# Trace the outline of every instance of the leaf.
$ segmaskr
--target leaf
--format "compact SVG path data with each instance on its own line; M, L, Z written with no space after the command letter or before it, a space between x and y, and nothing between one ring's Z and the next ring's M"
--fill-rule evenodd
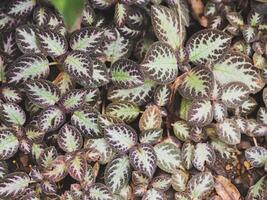
M189 60L195 64L200 64L204 65L208 62L214 63L215 62L221 59L225 54L229 50L231 41L231 37L225 33L221 31L213 29L208 29L200 31L199 31L192 36L191 37L188 41L186 45L189 55Z
M119 59L111 65L111 80L116 87L121 88L131 88L139 86L143 84L144 82L144 77L142 73L138 64L131 60L127 59Z
M78 30L73 33L72 34L70 38L69 42L71 49L76 50L82 51L86 53L92 54L100 45L103 39L103 30L96 28L84 28L79 30Z
M100 92L98 88L88 88L87 90L86 88L85 101L85 105L92 106L94 106L96 104L100 97Z
M232 82L241 82L248 86L250 91L248 92L252 93L255 93L259 91L263 86L263 81L260 74L260 71L252 65L250 59L241 54L233 52L229 52L220 61L214 64L213 70L212 70L215 78L219 83L223 85Z
M6 11L8 15L12 16L13 17L19 18L20 17L25 17L30 14L36 4L36 1L30 0L18 0L14 1L10 1L8 6L6 7L7 11Z
M50 146L50 147L45 148L43 152L40 155L39 160L38 158L37 162L40 166L44 168L49 169L55 159L57 158L58 154L56 148L54 146Z
M84 200L113 200L112 194L110 190L109 191L108 187L103 184L99 183L95 183L95 184L91 186L88 190L88 191L85 196Z
M133 103L127 102L116 102L109 104L106 108L106 114L116 117L122 120L126 123L129 123L135 120L138 116L140 111L138 106Z
M213 118L212 106L210 101L205 99L201 99L193 101L188 111L188 122L190 125L197 126L201 127L210 124Z
M249 93L249 88L244 84L240 82L232 82L227 84L223 87L222 97L221 95L222 102L226 105L226 106L231 108L235 108L242 104L248 97Z
M186 172L182 170L178 170L178 171L173 174L172 173L171 180L171 184L174 190L177 191L182 192L186 190L186 186L189 178L189 174Z
M182 79L181 83L178 88L180 94L184 97L190 99L196 99L206 98L210 96L211 95L213 83L214 81L212 73L210 70L202 67L196 67L191 70L185 74L185 75Z
M217 122L221 122L224 121L224 120L227 116L228 115L227 108L225 104L219 101L214 101L212 107L213 105L213 114L214 118Z
M214 187L214 179L211 173L209 172L201 172L197 174L192 176L192 177L189 181L187 187L190 194L193 199L201 199L205 198L213 189Z
M149 106L144 112L141 117L139 121L139 127L141 131L143 131L151 129L157 129L161 128L162 121L161 110L156 106Z
M174 49L176 50L182 45L185 38L185 30L181 23L180 23L178 18L173 10L164 6L158 5L153 5L151 8L151 19L154 31L156 35L159 40L168 43Z
M130 161L127 155L121 155L123 156L118 156L115 158L110 162L108 164L105 169L105 173L104 177L105 183L111 190L114 193L118 192L126 185L127 185L130 179L131 173L131 168Z
M181 162L181 159L180 150L177 146L172 143L164 141L163 141L154 146L154 148L157 158L157 166L164 171L168 173L175 173L176 170L180 168L182 160Z
M258 33L257 29L248 25L245 25L243 28L242 32L243 36L243 37L247 43L251 43L255 41L256 39L257 41L257 33Z
M51 12L48 8L41 6L39 6L35 8L33 14L33 20L37 26L42 27L47 25L48 24Z
M0 179L3 179L8 173L8 167L6 162L5 161L1 161L0 164Z
M134 129L129 126L125 124L115 124L109 126L104 129L104 136L106 140L117 152L122 153L126 152L135 145L137 144L137 139L138 141L137 134Z
M174 135L180 140L185 141L190 140L190 126L185 122L187 121L179 120L177 121L173 124L172 124Z
M11 173L6 176L5 177L5 178L0 181L0 197L3 198L13 198L23 194L26 190L30 183L30 179L28 175L26 173L22 172L13 172L15 173Z
M101 130L102 130L111 125L119 123L123 123L124 122L120 119L106 114L101 114L103 115L99 115L98 118L98 124Z
M266 108L262 107L260 107L257 113L257 121L260 123L267 124L267 112Z
M44 54L53 58L55 58L65 54L67 52L68 48L68 44L66 38L59 33L51 31L52 30L36 29L36 35L38 42L39 47L43 53Z
M152 178L157 166L156 164L157 160L157 157L153 148L153 146L146 144L140 144L130 149L129 154L130 162L134 169L143 173L149 177Z
M151 184L152 187L157 190L165 192L166 191L171 187L171 176L167 174L164 174L154 177L150 184Z
M64 123L65 119L65 115L59 108L55 106L51 106L41 112L38 118L38 126L40 129L41 130L45 132L49 132L53 131L57 129Z
M63 66L66 72L73 78L77 81L79 82L83 82L88 83L92 76L93 70L92 65L93 67L93 63L91 59L86 53L79 51L71 51L66 57L63 63Z
M112 102L117 101L126 101L134 103L138 105L143 105L147 103L152 99L153 89L155 88L156 84L152 81L148 79L145 79L144 81L144 85L139 86L134 88L128 89L109 89L108 94L108 99L112 101Z
M171 46L170 47L167 43L161 42L154 42L150 47L144 59L141 64L141 69L147 77L156 82L160 84L166 84L171 82L174 81L177 76L178 72L178 67L177 62L178 62L175 54L174 51Z
M66 156L65 162L66 162L67 169L70 176L74 179L78 181L82 181L85 176L87 169L87 161L82 153L77 153L77 154Z
M163 132L163 129L159 128L161 129L152 129L144 131L139 136L140 143L155 144L159 142L161 140Z
M5 124L10 125L18 125L22 126L25 123L26 119L26 115L23 109L18 105L14 103L2 103L4 104L0 105L1 110L0 111L0 118Z
M128 6L122 3L117 3L115 7L114 21L117 27L120 27L124 25L126 21L128 16L127 16L129 12L128 10L129 10Z
M216 156L214 151L212 147L209 145L205 143L198 143L196 146L194 153L192 162L194 167L200 171L204 171L205 170L205 166L206 164L210 166L214 165L214 164L216 160Z
M45 169L43 173L44 178L45 178L50 181L54 183L58 182L67 176L67 168L66 164L64 160L64 156L59 156L52 162L51 167L49 170Z
M241 195L240 194L237 188L232 184L230 180L220 175L215 177L215 184L214 186L217 193L223 200L239 200Z
M67 28L72 28L75 24L76 20L77 21L81 14L78 14L82 12L84 5L84 0L78 0L74 2L70 0L50 0L50 1L57 9L62 15L66 24L69 27Z
M81 149L83 144L83 138L81 134L78 129L77 129L73 126L66 124L59 130L57 137L57 142L60 148L66 152L74 152Z
M181 155L184 165L188 170L192 168L193 164L192 164L194 152L194 145L188 142L187 142L183 144L181 152Z
M99 129L97 122L98 117L99 113L98 111L91 107L85 107L81 109L76 111L75 111L71 117L71 124L77 128L83 135L90 138L94 138L99 137L102 135Z
M241 135L240 130L236 124L237 123L233 120L235 119L226 119L222 122L217 124L216 128L217 134L218 132L219 139L228 144L232 145L239 144L241 139Z
M12 63L12 67L10 67L7 71L6 78L7 76L7 82L11 84L18 84L24 82L28 80L35 79L43 78L45 79L49 74L50 69L49 68L49 63L47 59L42 55L36 54L33 55L27 54L24 55L18 58Z
M16 25L16 22L14 18L9 16L5 13L2 10L0 13L0 29L1 31L10 29L10 27L11 29L13 25Z
M215 150L217 156L218 154L219 158L229 161L231 161L235 159L237 159L236 156L236 149L223 142L218 139L214 139L213 141L212 139L211 145L214 150Z
M41 53L41 52L37 44L37 40L35 32L35 27L30 25L22 25L18 27L17 27L15 32L16 42L19 48L24 54L29 53Z
M87 169L84 177L83 178L82 183L81 181L81 185L85 190L89 189L87 188L94 184L95 180L95 176L94 172L95 173L93 168L92 166L88 164L87 167Z
M22 101L22 94L17 88L10 86L2 86L1 91L2 98L5 102L16 103L20 103L18 102Z
M250 162L253 167L263 167L267 162L267 150L263 147L259 146L255 146L250 148L245 151L245 155L246 159Z
M77 89L72 89L74 90L70 90L69 92L62 96L59 102L60 106L64 111L69 113L79 109L83 106L85 102L85 98L86 92L85 90Z
M1 130L0 133L0 160L6 160L12 157L17 151L19 146L19 142L13 131L9 130Z
M108 143L105 138L100 138L96 139L89 139L85 142L84 147L89 149L93 149L97 151L99 154L100 155L98 163L99 162L101 164L106 164L111 161L112 158L114 157L115 153L113 149Z
M248 115L252 113L256 108L257 107L257 103L253 97L248 97L241 105L239 109L240 109L240 114L243 115Z
M169 103L169 99L171 94L171 88L167 85L161 85L157 87L154 93L154 103L159 106L161 106L159 107L165 106Z
M175 12L175 13L177 16L179 20L181 20L182 25L184 25L188 27L190 22L189 10L187 2L184 0L168 0L167 3L171 9L172 8Z
M92 7L90 2L86 1L85 4L82 14L82 25L86 26L90 26L93 25L94 21L95 23L96 18L94 10Z
M60 92L58 88L51 82L46 80L40 79L39 80L29 81L24 84L24 88L27 96L33 103L39 106L44 108L55 105L58 101L60 97Z
M266 179L267 177L265 176L264 176L258 180L257 183L250 187L247 194L246 199L246 200L250 200L265 199L267 197L266 190Z
M142 200L165 200L166 198L165 194L161 191L159 191L153 188L152 188L148 190L143 197Z
M176 192L175 195L175 200L192 200L189 194L184 192Z

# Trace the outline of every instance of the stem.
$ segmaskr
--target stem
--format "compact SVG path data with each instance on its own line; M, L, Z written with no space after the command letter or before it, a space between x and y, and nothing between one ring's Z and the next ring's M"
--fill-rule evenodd
M51 62L50 61L49 66L58 65L59 63L55 61L56 62Z
M258 146L257 141L255 137L253 137L253 141L255 146Z

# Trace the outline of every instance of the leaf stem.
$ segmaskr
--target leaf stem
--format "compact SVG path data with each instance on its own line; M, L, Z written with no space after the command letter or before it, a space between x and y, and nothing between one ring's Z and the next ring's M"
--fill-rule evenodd
M55 61L56 62L51 62L50 61L49 66L58 65L59 63Z
M253 141L255 146L258 146L257 141L255 137L253 137Z

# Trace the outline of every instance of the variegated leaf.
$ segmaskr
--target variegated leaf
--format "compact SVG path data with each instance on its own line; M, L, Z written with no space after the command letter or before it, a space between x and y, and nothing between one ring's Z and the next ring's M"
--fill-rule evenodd
M139 86L143 84L144 82L144 77L141 71L139 65L135 62L131 60L127 59L119 59L111 65L111 80L116 87L121 88L131 88Z
M232 145L239 144L241 139L241 135L239 127L236 124L235 120L233 119L226 119L222 122L217 124L216 129L218 135L221 140L226 143Z
M250 25L254 27L255 26L256 26L260 25L263 21L263 15L255 10L251 10L251 11L248 16L247 20Z
M213 139L211 143L212 148L215 150L217 156L218 154L219 158L224 159L228 161L230 161L234 159L237 159L235 154L236 150L234 147L232 147L229 145L223 142L218 139Z
M188 114L188 122L190 125L197 126L204 126L210 124L213 118L212 106L210 101L205 99L201 99L193 101L189 109Z
M60 148L66 152L74 152L80 149L82 149L81 148L83 144L83 138L81 134L78 129L77 129L73 126L66 124L59 130L59 132L57 136L57 142Z
M117 35L116 39L114 40L105 40L101 47L105 56L106 61L113 63L117 60L123 57L127 58L131 52L132 46L132 42L128 39L122 36L118 31L119 30L115 30Z
M164 141L154 146L154 148L157 158L157 166L164 171L168 173L175 173L175 171L181 167L181 158L180 149L174 144L167 141Z
M255 146L250 148L245 151L245 155L246 159L250 162L253 167L263 167L265 165L266 167L267 159L267 150L263 147L259 146Z
M48 8L40 6L39 6L35 8L33 14L33 19L36 25L40 27L45 26L48 24L50 16L48 15L51 14L50 10Z
M18 27L17 26L15 35L16 37L16 42L19 48L24 54L27 53L41 53L41 52L37 44L37 40L34 26L28 25L22 25Z
M43 175L46 179L52 182L58 182L67 176L68 172L67 173L67 168L66 164L64 160L64 156L58 156L52 163L49 170L47 169L44 170Z
M113 197L111 192L107 186L103 184L99 183L96 183L90 187L84 197L83 200L113 200Z
M5 71L6 67L6 61L3 55L0 55L0 82L6 82L6 74L5 76L6 73L6 69ZM0 21L0 25L1 27L1 23ZM1 13L0 15L1 17Z
M83 176L83 180L80 182L82 187L86 190L89 189L87 188L94 184L95 180L95 172L92 166L88 164L87 167L87 168L84 178Z
M11 199L17 197L25 192L31 181L29 177L26 173L22 172L13 172L15 173L11 173L6 176L5 177L5 178L0 181L0 197L3 198Z
M156 144L157 143L161 140L163 133L163 129L159 128L160 129L153 129L147 130L142 132L139 137L140 143Z
M171 93L171 88L167 85L161 85L157 87L154 94L154 103L159 106L162 107L162 106L166 106L168 104Z
M115 7L114 21L117 27L120 27L124 25L127 19L128 11L129 9L127 5L122 3L117 3Z
M251 43L257 40L257 33L258 33L257 29L251 26L247 25L246 24L243 28L242 32L243 36L243 37L247 43Z
M1 31L11 29L9 28L13 28L12 26L16 25L16 22L14 18L9 16L10 15L7 15L2 9L0 12L0 29Z
M141 117L139 121L139 127L141 131L143 131L151 129L157 129L161 128L162 121L161 110L156 106L149 106L144 112Z
M57 129L64 123L65 119L65 115L59 108L55 106L51 106L41 112L38 118L38 126L40 129L41 130L45 132L50 132Z
M226 105L226 106L231 108L235 108L242 104L248 97L249 93L249 89L244 83L238 82L232 82L227 84L223 87L222 97L221 95L222 102Z
M87 169L87 161L82 153L77 153L73 155L68 155L65 160L68 172L71 177L78 181L82 181L84 179Z
M98 137L102 135L98 126L97 121L99 113L98 111L91 107L87 107L83 108L74 112L71 118L71 124L77 128L83 135L90 138L94 138Z
M248 58L241 54L232 52L230 52L225 55L225 57L215 64L214 65L213 70L214 78L222 85L233 82L241 82L247 85L248 86L251 93L255 93L259 91L263 86L263 81L259 70L252 65L250 60Z
M18 47L16 43L15 36L15 32L11 31L10 32L6 32L6 33L1 35L0 47L4 53L6 53L9 57L10 61L11 61L20 55L20 52Z
M122 153L126 152L135 145L136 145L138 138L137 139L137 134L134 129L129 126L125 124L115 124L109 126L104 129L104 135L106 140L117 152Z
M129 154L130 162L134 169L143 173L149 177L152 178L157 166L156 161L157 163L157 157L155 152L153 148L153 146L146 144L140 144L130 149Z
M181 152L181 157L183 161L183 163L186 169L188 169L188 170L192 168L193 164L192 164L194 152L194 145L188 142L187 142L183 144Z
M19 146L19 142L16 136L15 137L15 132L14 132L10 130L1 130L0 133L0 160L6 160L12 157L17 151Z
M104 177L106 185L110 188L113 193L115 193L119 191L126 185L127 185L130 179L131 173L131 168L130 161L127 155L120 155L122 156L118 156L115 158L110 162L108 164L105 169L105 175Z
M165 192L166 191L171 187L171 176L167 174L164 174L157 176L153 178L153 179L150 183L150 184L154 189Z
M108 143L105 138L100 138L96 139L89 139L85 142L84 147L90 149L94 149L100 154L99 161L97 161L101 164L106 164L111 161L111 160L115 154L114 150L113 149Z
M178 73L178 67L177 62L178 64L177 58L172 47L167 44L168 43L160 42L154 42L150 47L142 63L141 64L141 68L142 70L145 74L147 76L152 80L160 84L166 84L171 82L174 81Z
M25 87L24 87L27 97L35 104L41 107L46 107L55 105L58 101L60 97L60 92L58 88L51 82L46 80L36 80L32 81L29 81L24 84Z
M36 34L39 46L41 50L45 55L50 56L53 58L55 58L65 54L67 52L68 46L66 38L59 33L48 30L41 29L37 29L36 32Z
M189 194L184 192L176 192L175 195L175 200L192 200Z
M176 121L173 125L172 123L173 131L176 137L180 140L185 141L190 140L190 126L185 122L187 121L180 120Z
M167 199L165 194L164 193L164 192L157 190L153 188L152 188L148 190L143 197L142 200L165 200Z
M8 166L6 162L4 161L0 161L0 179L3 179L8 173Z
M193 198L191 199L203 199L213 190L214 186L214 179L211 173L209 172L201 172L193 176L192 177L189 181L187 187L191 197Z
M80 82L90 83L89 79L90 81L93 71L93 67L92 69L93 63L91 59L86 53L79 51L71 51L66 57L63 63L63 66L67 73L73 78L77 81Z
M89 26L93 25L93 22L94 24L96 18L94 10L92 7L90 2L86 1L85 4L82 15L82 25Z
M186 190L186 186L189 178L189 174L185 171L181 170L177 170L173 175L172 173L171 180L171 184L174 190L181 192L185 191Z
M248 115L252 113L255 109L257 106L257 102L253 97L249 97L240 105L239 110L240 114L243 115Z
M109 82L110 78L110 74L105 64L101 61L97 59L93 59L93 71L92 76L90 80L87 80L90 87L94 88L99 87L105 85Z
M195 64L201 64L205 65L208 61L212 63L221 59L228 50L230 48L231 38L230 36L223 32L218 30L212 29L208 29L197 32L193 35L188 41L186 45L189 55L189 60Z
M34 0L17 0L15 1L10 1L9 5L7 7L7 14L14 17L18 18L19 17L24 17L30 14L30 13L33 9L36 4L36 1Z
M12 63L12 67L9 68L6 75L7 79L7 82L11 84L16 84L27 81L28 80L34 79L45 78L48 76L50 70L49 67L49 63L47 59L42 55L36 54L33 55L27 54L24 55L18 58Z
M60 106L64 111L70 113L68 112L72 112L76 110L77 110L82 107L85 102L85 98L86 92L85 90L78 89L74 89L72 90L71 90L62 97L59 102Z
M219 101L214 101L212 107L213 105L213 115L214 119L218 122L222 122L227 116L228 112L227 114L227 108L225 104Z
M10 125L18 125L22 126L25 123L26 119L26 115L23 109L18 105L14 103L2 103L4 104L0 105L0 118L5 124Z
M106 108L106 114L116 117L122 120L126 123L129 123L135 120L138 116L140 111L138 106L133 103L127 102L116 102L109 104Z
M48 147L40 154L40 158L37 161L37 162L41 167L45 168L49 168L54 160L55 160L58 154L56 148L53 146L49 147Z
M257 113L257 121L260 123L267 124L267 112L266 108L262 107L260 107Z
M264 176L258 180L256 184L252 185L249 189L246 197L246 200L255 200L266 199L267 197L266 188L267 190L267 177L266 175Z
M216 157L215 153L213 149L209 144L203 143L198 143L195 148L192 162L194 167L199 170L202 171L206 170L205 169L205 166L206 164L210 166L211 166L215 163Z
M185 31L184 26L182 26L175 12L171 9L164 6L159 5L155 5L151 7L151 19L155 34L159 40L167 43L172 46L172 48L176 50L182 45L185 38Z
M41 131L36 127L34 126L28 125L25 129L25 134L28 140L29 139L30 141L39 142L43 141L43 138L45 134L45 132Z
M143 105L147 103L152 99L151 97L153 93L153 89L155 88L156 84L152 81L148 79L145 79L143 85L134 88L128 89L110 89L108 92L108 99L114 102L115 101L125 101L132 102L138 105Z
M240 27L244 25L244 21L243 18L240 13L236 12L228 12L226 15L226 17L229 23L233 26Z
M90 106L94 106L96 104L100 97L100 92L98 88L89 88L84 92L86 92L85 97L85 105Z
M201 67L196 67L194 68L188 72L186 74L182 79L181 83L178 88L181 95L189 99L194 99L199 98L197 99L205 98L209 97L212 91L213 81L213 77L212 73L209 69Z
M10 86L2 86L1 91L1 97L5 102L16 103L20 103L18 102L22 101L22 94L17 88Z
M108 126L119 123L123 123L123 121L121 119L105 114L101 115L99 115L98 118L98 124L101 130L105 129Z
M98 48L102 41L103 37L103 30L96 28L83 28L83 29L75 31L71 36L69 42L71 49L76 50L82 51L90 54L94 53L94 51Z

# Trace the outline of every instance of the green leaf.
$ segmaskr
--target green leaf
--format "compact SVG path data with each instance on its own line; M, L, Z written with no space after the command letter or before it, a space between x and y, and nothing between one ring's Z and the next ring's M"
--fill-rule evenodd
M58 10L63 16L65 23L69 29L70 28L73 27L76 21L81 14L84 6L84 0L74 0L76 1L70 0L50 0L51 2Z

